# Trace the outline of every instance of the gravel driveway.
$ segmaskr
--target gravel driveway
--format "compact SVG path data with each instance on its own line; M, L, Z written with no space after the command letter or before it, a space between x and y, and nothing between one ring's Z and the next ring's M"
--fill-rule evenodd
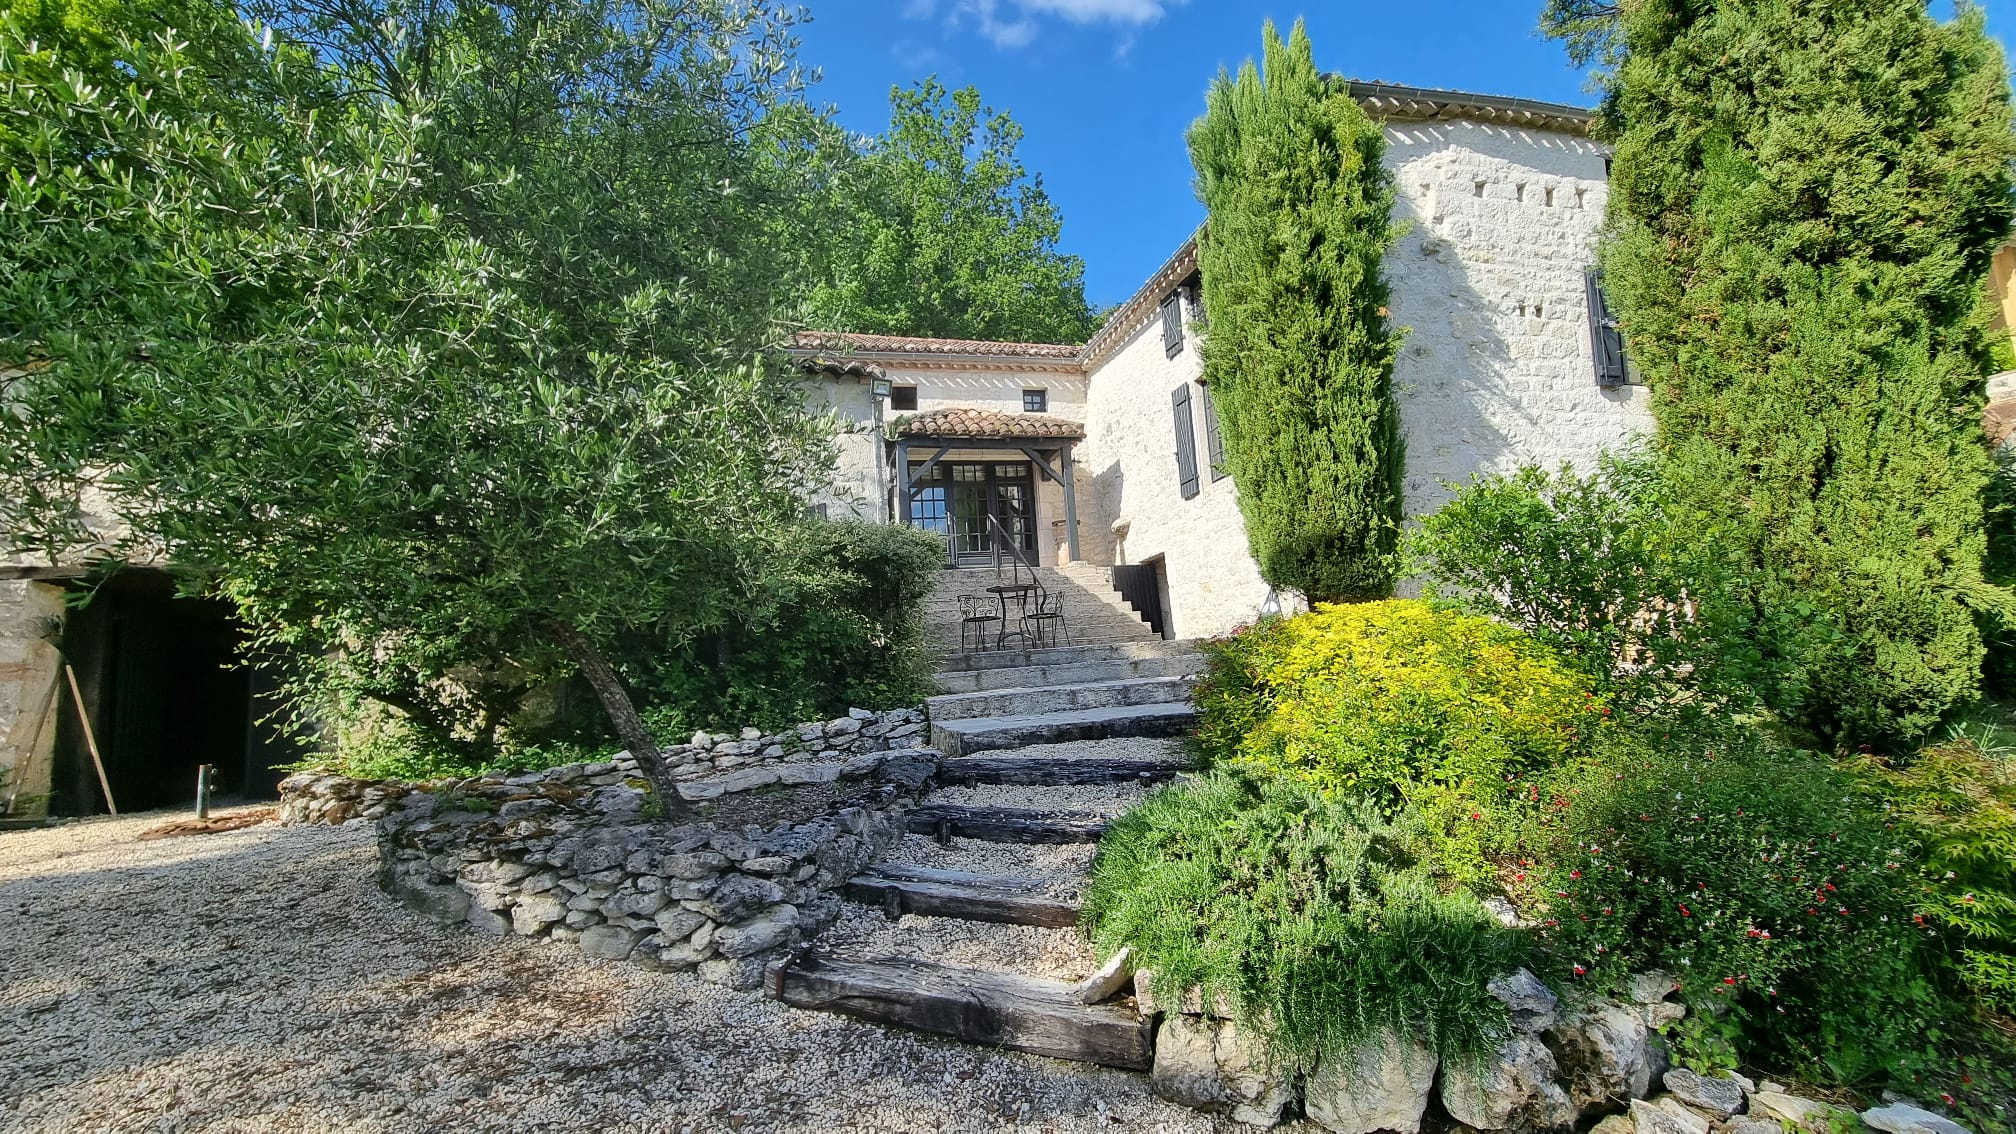
M1193 1131L1246 1129L1159 1102L1148 1093L1144 1077L1010 1053L995 1053L819 1014L623 963L592 962L570 947L526 938L492 939L427 923L403 911L374 887L375 849L370 829L270 826L141 843L136 835L175 816L153 814L0 836L0 1131L448 1131L1093 1130Z

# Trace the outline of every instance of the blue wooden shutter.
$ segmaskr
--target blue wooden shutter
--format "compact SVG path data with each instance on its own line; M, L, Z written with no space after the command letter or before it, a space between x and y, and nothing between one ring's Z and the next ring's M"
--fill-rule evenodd
M1180 292L1173 292L1163 300L1160 310L1166 358L1173 358L1182 352L1184 341L1182 297Z
M1225 456L1215 403L1209 386L1200 386L1201 395L1201 410L1204 420L1208 466L1211 478L1214 482L1228 475L1225 465Z
M1195 450L1190 388L1187 382L1175 389L1172 397L1179 485L1182 497L1186 499L1195 497L1200 490Z
M1609 311L1601 286L1601 274L1594 270L1586 270L1585 275L1585 288L1595 372L1598 386L1609 390L1625 385L1628 379L1623 340L1616 321Z

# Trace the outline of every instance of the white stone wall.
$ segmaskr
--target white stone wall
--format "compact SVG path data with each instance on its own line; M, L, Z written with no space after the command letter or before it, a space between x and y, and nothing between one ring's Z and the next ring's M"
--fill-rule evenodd
M1395 216L1413 227L1387 257L1392 315L1408 332L1394 378L1408 451L1405 497L1410 516L1433 510L1448 499L1447 483L1529 464L1592 466L1597 456L1652 428L1643 387L1604 391L1595 384L1582 273L1592 262L1607 196L1604 148L1581 137L1466 122L1389 123L1387 157L1399 194ZM1231 481L1203 480L1199 497L1182 500L1175 466L1171 393L1201 373L1193 332L1178 358L1165 358L1158 321L1153 320L1092 374L1086 451L1107 517L1129 527L1115 561L1138 563L1163 555L1175 634L1184 638L1218 634L1249 621L1276 601L1251 560ZM1207 465L1204 428L1192 385L1199 466Z
M64 611L62 590L54 585L26 582L0 582L0 807L9 799L18 799L15 814L42 814L41 798L49 792L56 730L54 714L68 704L66 693L53 703L49 700L52 683L60 677L60 655L44 635L60 624Z
M1036 371L976 370L915 366L881 362L892 385L917 387L919 404L915 411L892 411L885 400L878 409L866 379L826 376L813 381L811 397L814 408L835 414L838 459L832 482L814 494L813 504L826 504L829 516L886 521L890 470L883 464L882 428L897 418L949 408L981 408L1009 414L1022 414L1024 390L1044 389L1049 397L1046 415L1080 422L1086 418L1086 382L1080 374ZM1058 526L1065 518L1063 486L1036 474L1037 555L1044 565L1056 565L1061 538ZM1098 514L1086 512L1087 493L1081 482L1079 497L1082 554L1091 561L1105 550ZM973 449L952 451L946 461L1026 461L1020 453ZM913 459L928 458L934 450L912 449Z
M1405 492L1409 515L1431 511L1449 498L1444 482L1464 482L1479 473L1507 472L1527 463L1591 468L1598 454L1652 428L1643 386L1605 392L1595 384L1583 273L1592 264L1607 199L1605 148L1581 137L1461 121L1388 124L1386 160L1400 193L1395 215L1413 226L1386 258L1393 320L1408 330L1395 376L1408 452Z
M1048 395L1046 415L1076 421L1086 420L1086 382L1081 374L1035 371L1028 372L910 368L887 362L882 363L892 384L918 387L917 411L888 411L891 417L958 407L985 409L1008 414L1022 414L1024 390L1045 389Z
M1172 359L1166 355L1159 320L1151 320L1093 374L1089 399L1088 439L1080 456L1090 477L1080 474L1080 500L1095 494L1107 525L1125 524L1125 538L1113 540L1105 562L1147 563L1160 555L1165 567L1171 633L1182 639L1216 635L1254 620L1275 599L1250 555L1232 479L1211 479L1204 421L1196 381L1202 370L1195 333L1186 334L1183 351ZM1173 392L1181 384L1190 384L1195 448L1199 466L1200 494L1188 500L1182 498L1177 468Z
M880 422L872 393L866 379L823 376L809 384L808 401L816 411L833 413L835 424L836 465L830 483L813 493L812 504L825 506L831 519L852 518L880 521L886 518L887 472L880 464Z

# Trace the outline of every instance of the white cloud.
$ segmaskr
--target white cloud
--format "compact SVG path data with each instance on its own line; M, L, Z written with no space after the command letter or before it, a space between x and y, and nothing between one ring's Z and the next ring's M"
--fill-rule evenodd
M1171 4L1160 0L1016 0L1024 11L1054 13L1071 22L1083 24L1106 22L1140 25L1151 23L1159 19Z
M1078 26L1117 25L1125 32L1136 31L1160 19L1169 9L1187 0L951 0L942 6L937 0L909 0L902 13L907 19L931 19L943 9L946 26L955 29L969 24L998 48L1009 49L1024 47L1036 39L1045 18L1055 18ZM1133 36L1123 35L1121 51Z

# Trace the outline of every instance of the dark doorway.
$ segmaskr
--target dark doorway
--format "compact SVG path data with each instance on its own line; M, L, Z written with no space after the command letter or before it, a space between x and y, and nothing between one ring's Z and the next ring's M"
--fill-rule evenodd
M1163 598L1163 562L1159 557L1145 564L1114 566L1111 570L1112 585L1124 601L1147 622L1157 637L1169 638Z
M255 668L238 665L244 635L225 603L176 597L173 582L163 571L125 570L93 588L88 602L68 613L62 648L75 673L120 812L193 804L197 766L215 765L215 794L257 799L274 797L281 774L273 766L298 757L298 751L257 721L269 711L272 679ZM106 807L67 685L59 734L51 810L68 814L100 814Z
M916 480L916 491L912 506L912 525L948 535L955 565L975 566L992 563L998 538L991 517L1008 539L1002 552L1019 551L1024 562L1034 564L1036 547L1035 484L1030 462L940 462ZM913 463L913 473L922 463Z

